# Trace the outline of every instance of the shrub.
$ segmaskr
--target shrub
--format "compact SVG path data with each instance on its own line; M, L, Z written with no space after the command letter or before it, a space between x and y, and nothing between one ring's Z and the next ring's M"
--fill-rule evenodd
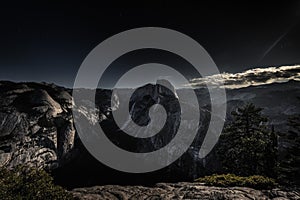
M260 189L267 189L275 187L277 184L274 179L262 176L256 175L252 175L254 176L245 177L244 183L243 183L245 187L250 187Z
M34 169L23 166L19 166L12 170L8 170L4 168L0 168L0 199L11 200L16 199L23 200L37 200L44 199L63 200L74 199L73 196L61 187L53 184L53 179L48 173L43 170Z
M195 180L195 181L204 183L207 185L211 186L230 187L236 186L245 187L249 187L257 189L269 189L275 187L277 184L274 179L262 176L257 175L245 177L237 176L233 174L224 174L220 175L214 174L214 175L202 177Z

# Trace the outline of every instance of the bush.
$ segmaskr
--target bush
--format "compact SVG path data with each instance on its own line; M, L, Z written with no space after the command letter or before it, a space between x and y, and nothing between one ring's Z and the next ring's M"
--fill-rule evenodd
M74 199L73 196L61 187L53 184L53 179L48 173L43 170L39 170L22 166L20 166L12 170L8 170L4 168L0 168L0 199L11 200L20 199L29 200L37 200L44 199L63 200Z
M236 186L245 187L249 187L257 189L269 189L275 187L277 184L274 179L262 176L257 175L245 177L237 176L233 174L224 174L220 175L214 174L214 175L202 177L195 180L195 181L204 183L207 185L211 186L230 187Z

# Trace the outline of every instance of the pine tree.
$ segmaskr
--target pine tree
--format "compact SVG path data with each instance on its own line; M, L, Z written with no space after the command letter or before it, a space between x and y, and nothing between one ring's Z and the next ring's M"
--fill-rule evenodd
M300 185L300 115L295 115L289 119L289 124L288 122L289 128L288 133L283 136L283 140L288 144L286 149L283 150L283 154L285 155L279 163L279 179L283 182L287 184L293 184Z
M243 107L239 108L231 113L233 120L225 128L220 138L217 150L218 157L221 161L224 172L233 173L239 175L254 175L256 174L261 175L274 176L274 171L276 160L276 155L277 137L274 128L272 132L266 125L268 119L261 114L262 108L255 107L251 102Z

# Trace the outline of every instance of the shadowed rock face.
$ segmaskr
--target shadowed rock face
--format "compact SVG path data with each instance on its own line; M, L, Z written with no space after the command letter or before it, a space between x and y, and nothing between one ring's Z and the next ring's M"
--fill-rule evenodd
M51 84L1 82L0 84L0 166L11 168L21 164L53 170L54 176L58 182L71 187L111 183L127 184L131 183L138 184L147 182L152 183L162 181L177 181L192 180L206 172L218 167L218 163L215 159L213 151L205 160L199 159L198 152L210 119L210 112L209 95L205 89L197 89L196 91L201 111L199 131L192 145L184 155L170 166L156 172L143 175L139 174L128 174L116 171L102 164L89 154L82 144L78 136L73 122L72 107L78 110L81 116L92 126L99 123L111 141L125 149L136 152L148 152L166 145L176 134L179 117L177 94L156 85L146 85L137 90L131 98L129 107L132 118L137 124L147 124L149 120L148 109L155 103L160 103L166 107L168 118L164 131L157 136L147 140L140 140L134 139L123 133L113 120L112 111L119 108L122 104L122 99L128 95L128 89L120 89L111 99L112 91L106 90L96 90L96 110L92 108L91 102L85 102L85 106L77 107L72 103L71 90ZM282 127L290 114L300 112L296 96L300 96L300 90L298 82L288 82L290 83L275 84L262 87L253 87L227 91L228 113L238 105L242 105L246 101L254 102L258 106L265 108L265 112L276 126ZM181 99L180 106L186 106L188 111L193 112L195 105L185 105L185 100ZM73 92L90 95L92 90L78 89ZM184 97L184 89L175 91ZM190 122L181 122L188 127ZM288 97L283 100L283 96Z

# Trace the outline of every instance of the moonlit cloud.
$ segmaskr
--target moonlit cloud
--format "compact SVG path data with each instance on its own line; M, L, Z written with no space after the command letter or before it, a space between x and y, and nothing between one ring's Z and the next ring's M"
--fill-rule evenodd
M221 87L232 89L254 86L264 85L274 83L288 82L290 80L300 81L300 65L295 65L293 66L270 67L266 68L256 68L252 69L239 73L224 73L205 77L201 78L196 78L191 80L190 86L196 87L200 87L208 85L215 86L217 87L223 84Z

